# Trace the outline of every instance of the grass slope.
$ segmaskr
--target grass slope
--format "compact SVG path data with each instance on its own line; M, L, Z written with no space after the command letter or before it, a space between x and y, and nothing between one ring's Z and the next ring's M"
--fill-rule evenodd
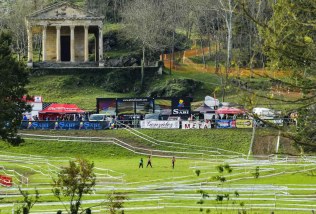
M203 150L203 147L216 148L224 149L246 154L248 151L251 138L251 130L247 129L222 129L200 130L150 130L138 129L138 131L151 137L157 140L179 143L181 145L170 148L170 144L166 143L160 143L159 145L155 145L143 139L138 137L124 129L119 129L117 130L84 131L83 130L75 131L70 130L66 131L45 131L41 130L33 131L31 130L23 131L23 133L32 133L36 134L59 135L75 136L90 137L114 137L136 146L146 146L152 148L156 148L168 150L181 151L181 146L188 148L191 146L201 146L197 148L192 148L192 151L197 150ZM82 154L89 155L90 153L94 156L99 156L98 150L104 150L103 146L107 148L109 147L102 144L92 143L94 146L89 147L85 151L83 146L81 149L81 144L63 143L59 145L56 145L57 149L56 153L52 153L54 150L48 142L47 148L46 148L49 155L57 155L59 151L58 148L62 149L64 147L64 153L67 153L67 144L70 149L78 150L78 154ZM41 148L36 146L36 142L34 142L34 147L29 144L23 144L18 147L6 147L8 150L29 152L42 153L42 150L36 151ZM69 154L76 154L75 150L74 152L69 152ZM4 148L4 144L1 144L2 148ZM70 147L78 147L77 149ZM121 156L125 156L124 152Z
M95 111L96 109L96 98L103 97L103 98L128 97L132 96L132 94L128 94L116 93L108 92L98 86L92 84L91 82L90 86L83 86L77 85L73 80L75 75L50 75L48 76L33 76L30 78L30 82L27 87L30 95L34 95L43 96L43 100L46 102L72 103L78 104L78 106L86 110Z

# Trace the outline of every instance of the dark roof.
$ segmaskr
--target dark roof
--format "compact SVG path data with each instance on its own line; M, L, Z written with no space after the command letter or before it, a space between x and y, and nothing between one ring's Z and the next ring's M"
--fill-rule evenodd
M199 107L193 110L195 112L205 112L203 113L208 112L215 112L215 110L204 104Z

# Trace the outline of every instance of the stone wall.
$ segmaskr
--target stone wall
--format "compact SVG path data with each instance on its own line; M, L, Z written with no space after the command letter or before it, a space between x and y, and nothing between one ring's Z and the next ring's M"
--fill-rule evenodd
M49 61L56 61L56 27L52 26L54 27L47 27L47 31L46 46L46 60Z
M76 26L75 29L75 60L76 62L80 61L84 61L84 27L82 26Z
M56 28L55 26L47 27L46 50L46 59L48 62L52 61L56 62ZM84 60L84 27L82 26L76 26L75 29L75 60L76 62L80 61L83 62ZM70 36L70 27L68 26L65 26L61 27L61 36Z
M34 76L53 75L61 75L82 74L88 74L86 73L97 74L115 72L131 72L133 73L140 78L141 72L141 68L140 66L130 67L99 67L95 67L91 68L83 67L79 66L81 67L49 67L45 68L41 67L36 68L36 67L32 68L30 73ZM159 74L159 72L158 72L161 68L161 63L160 63L156 66L145 67L145 73L150 75Z

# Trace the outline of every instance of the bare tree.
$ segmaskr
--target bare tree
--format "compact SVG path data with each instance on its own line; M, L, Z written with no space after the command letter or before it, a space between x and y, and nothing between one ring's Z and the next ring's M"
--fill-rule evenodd
M227 31L227 46L226 44L227 53L226 58L227 56L226 63L225 80L223 88L222 97L222 101L225 101L226 89L228 82L228 77L230 70L232 56L232 52L233 24L234 24L233 20L233 16L238 3L238 1L232 0L218 0L218 4L217 5L218 9L221 13L224 18L225 23Z
M141 82L142 86L144 82L144 70L145 56L146 49L160 51L165 46L165 37L167 28L162 24L164 18L162 13L160 9L161 5L159 1L151 0L135 0L135 1L128 3L124 9L122 16L125 27L124 29L128 37L140 42L142 49L142 63Z
M12 4L7 4L7 9L8 13L4 14L1 20L6 29L10 31L13 37L13 48L14 52L18 54L18 58L19 60L26 55L27 51L27 34L25 22L25 17L30 14L34 11L39 9L43 7L48 1L28 0L15 0L17 1L10 3ZM36 39L36 41L41 41L41 39Z

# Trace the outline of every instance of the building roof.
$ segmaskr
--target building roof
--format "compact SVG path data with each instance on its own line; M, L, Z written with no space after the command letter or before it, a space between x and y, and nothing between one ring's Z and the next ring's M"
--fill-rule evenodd
M210 107L205 104L202 104L201 106L193 110L193 112L203 112L201 113L214 112L215 114L215 110L214 109Z
M90 12L86 11L79 7L75 5L68 2L61 2L53 4L52 4L44 8L33 13L26 17L27 20L103 20L105 16L98 16Z

